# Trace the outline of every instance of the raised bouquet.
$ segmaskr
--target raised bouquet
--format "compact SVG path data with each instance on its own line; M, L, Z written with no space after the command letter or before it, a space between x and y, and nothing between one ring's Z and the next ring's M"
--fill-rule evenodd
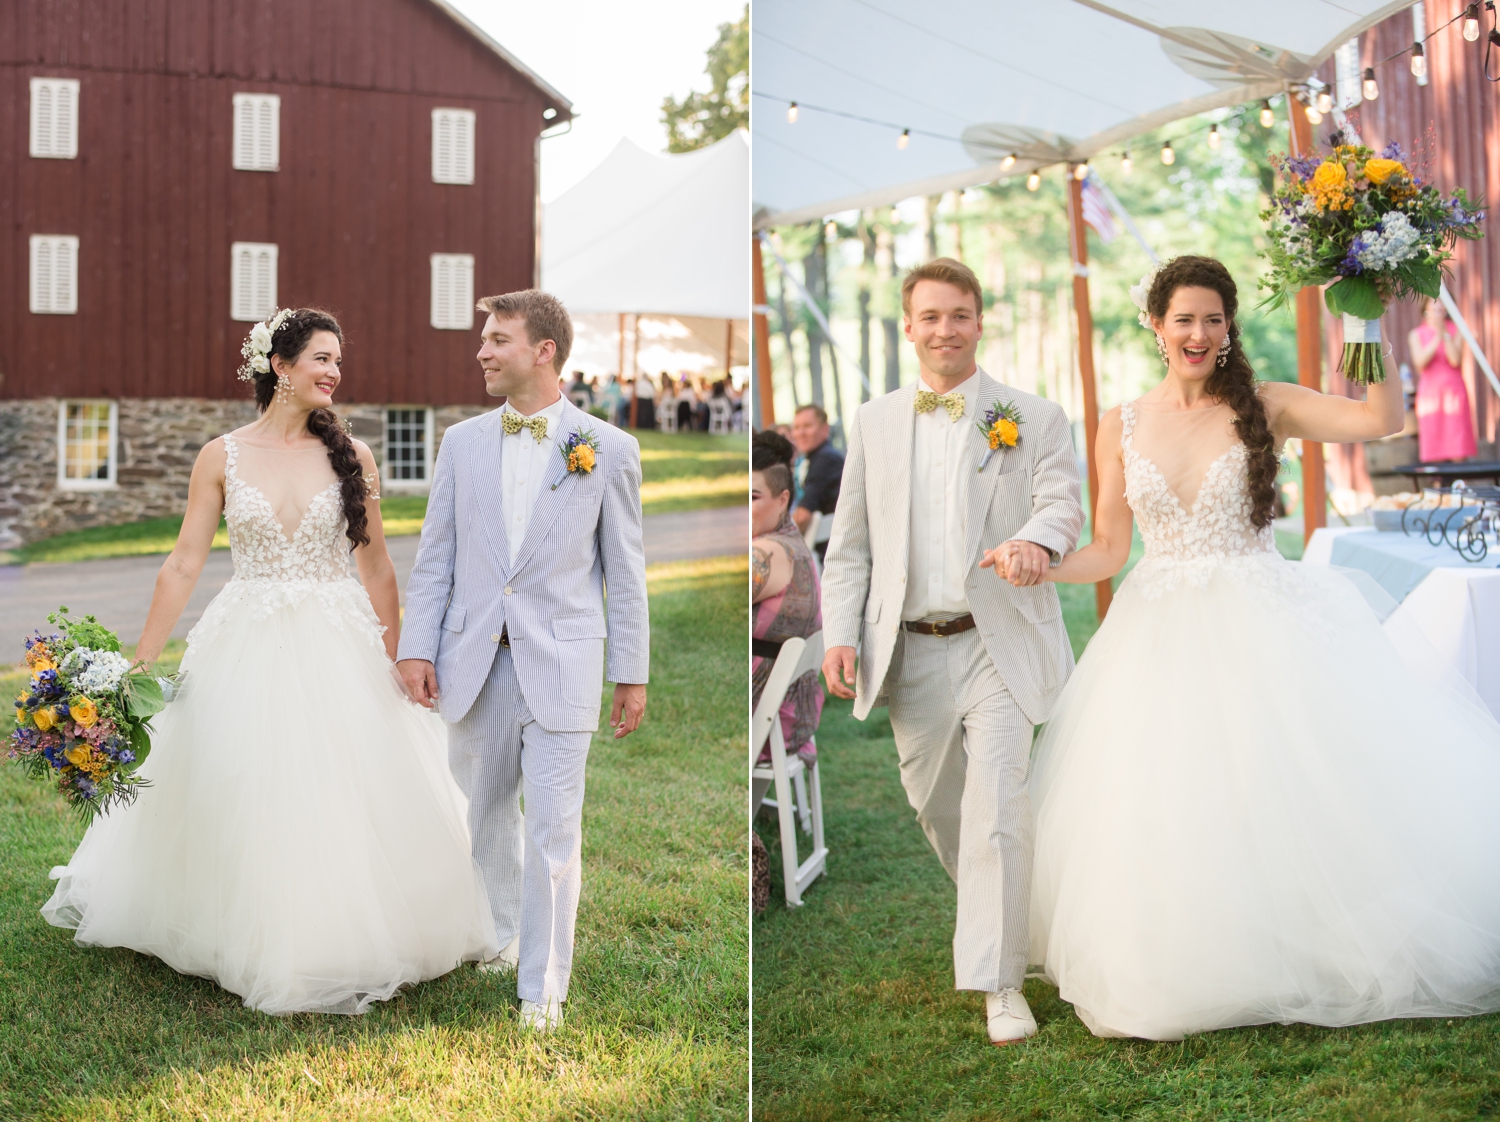
M1302 287L1327 285L1324 295L1329 312L1343 316L1345 345L1340 368L1347 379L1362 385L1384 381L1378 321L1391 301L1419 296L1438 299L1444 266L1457 239L1478 240L1484 215L1459 187L1447 198L1410 170L1398 145L1393 142L1378 155L1363 145L1337 144L1327 158L1292 157L1273 160L1282 175L1270 208L1260 215L1268 222L1270 270L1259 284L1272 292L1264 303L1276 307L1288 303Z
M70 620L65 606L47 618L59 631L44 638L39 632L25 640L25 662L31 674L29 685L15 700L15 725L7 757L17 760L33 778L52 778L69 803L87 822L117 804L130 804L147 783L135 773L150 751L149 720L167 703L163 687L171 688L170 680L132 671L130 662L120 651L119 639L91 616Z

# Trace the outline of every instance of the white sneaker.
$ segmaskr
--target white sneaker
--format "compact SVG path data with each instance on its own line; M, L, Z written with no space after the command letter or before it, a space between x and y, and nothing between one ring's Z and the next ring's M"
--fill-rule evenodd
M520 1021L523 1027L541 1032L550 1032L561 1027L563 1018L561 1003L554 997L547 1000L544 1005L526 1000L521 1000Z
M517 970L519 957L519 936L516 936L498 955L493 958L478 964L478 968L482 971L500 973L513 973Z
M1021 991L1013 988L986 994L987 1026L990 1041L998 1047L1029 1038L1038 1032L1038 1026Z

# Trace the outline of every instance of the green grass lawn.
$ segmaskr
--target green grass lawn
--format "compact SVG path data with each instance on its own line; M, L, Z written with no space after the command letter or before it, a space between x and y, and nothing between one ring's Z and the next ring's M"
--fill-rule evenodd
M757 1121L889 1119L1014 1122L1032 1120L1159 1119L1163 1120L1300 1119L1382 1122L1500 1117L1500 1016L1444 1021L1411 1020L1332 1030L1301 1026L1267 1026L1203 1034L1177 1044L1096 1039L1045 981L1028 979L1024 991L1040 1025L1040 1035L1024 1045L995 1049L985 1038L982 996L951 988L955 892L915 820L901 785L891 728L884 708L862 723L852 719L851 704L830 697L817 735L829 848L828 873L809 887L800 910L787 909L780 894L780 847L775 823L762 820L755 826L771 851L772 904L753 924L754 1110ZM1096 627L1092 586L1060 586L1074 651L1081 651Z
M157 960L129 951L80 948L37 914L52 889L46 871L67 859L82 832L56 795L7 764L0 771L0 1120L319 1119L744 1119L748 1107L744 807L746 559L738 557L660 565L650 569L653 669L646 724L623 742L596 735L589 760L584 842L584 881L573 979L563 1031L542 1039L518 1029L514 982L464 967L354 1018L305 1014L274 1019L252 1011L208 981L178 975ZM0 682L13 693L19 677L13 669ZM163 661L169 668L182 652L178 643Z
M748 503L748 436L744 433L721 435L694 433L669 434L652 431L634 432L641 446L643 480L641 494L643 511L646 515ZM87 529L60 534L8 552L10 563L63 562L170 552L181 525L181 516ZM418 535L426 512L426 496L391 494L380 501L386 536ZM228 549L227 533L222 524L213 546L217 549Z

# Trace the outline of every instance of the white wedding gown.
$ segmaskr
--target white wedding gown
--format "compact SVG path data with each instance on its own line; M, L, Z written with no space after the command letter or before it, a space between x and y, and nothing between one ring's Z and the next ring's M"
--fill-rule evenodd
M1205 1030L1274 1022L1337 1026L1400 1017L1448 1017L1500 1010L1500 727L1471 691L1397 650L1350 576L1281 559L1270 530L1253 531L1244 450L1229 427L1229 409L1173 414L1125 406L1123 448L1127 495L1145 541L1145 556L1126 579L1037 742L1031 788L1037 830L1031 956L1095 1034L1169 1040Z
M446 765L446 737L440 718L407 702L394 675L369 598L351 574L339 491L324 451L264 451L227 437L226 510L235 573L190 633L179 696L155 719L152 752L140 771L151 783L133 806L115 809L93 823L67 866L52 870L58 885L42 914L53 925L76 928L80 944L129 948L158 957L180 972L210 978L260 1011L358 1013L402 987L444 974L461 962L496 954L493 921L470 849L463 800ZM272 495L296 526L288 539Z

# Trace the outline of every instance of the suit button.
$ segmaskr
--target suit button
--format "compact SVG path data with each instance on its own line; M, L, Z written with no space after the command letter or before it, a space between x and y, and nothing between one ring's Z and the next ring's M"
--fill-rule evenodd
M510 596L513 590L509 585L504 588L504 595Z
M498 643L500 639L499 633L494 633L491 637L492 642Z

